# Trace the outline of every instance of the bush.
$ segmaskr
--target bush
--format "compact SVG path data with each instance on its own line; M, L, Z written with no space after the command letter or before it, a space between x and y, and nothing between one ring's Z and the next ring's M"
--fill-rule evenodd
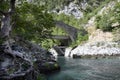
M71 44L71 47L73 47L81 44L88 40L88 34L81 35L80 32L77 37L76 41Z
M58 45L60 42L57 40L50 39L46 39L42 41L41 44L42 47L48 49L52 47L54 45Z
M120 24L120 3L118 2L115 6L113 12L114 13L115 21L119 22Z
M112 21L110 20L111 16L112 15L106 14L105 14L101 16L100 15L96 16L96 23L97 29L100 29L104 31L109 31L110 33L113 29L112 25Z
M113 31L114 37L114 41L120 41L120 3L118 2L114 8L113 13L114 11L114 17L115 17L114 21L119 23L119 25L115 27L115 29Z
M120 41L120 28L116 28L113 30L114 38L113 40L116 41Z
M97 15L96 18L96 25L98 29L102 29L104 31L111 31L109 32L114 31L112 30L116 27L112 27L112 24L118 22L120 25L120 3L118 2L117 2L113 9L109 9L109 13L105 14L107 13L103 13L103 15Z

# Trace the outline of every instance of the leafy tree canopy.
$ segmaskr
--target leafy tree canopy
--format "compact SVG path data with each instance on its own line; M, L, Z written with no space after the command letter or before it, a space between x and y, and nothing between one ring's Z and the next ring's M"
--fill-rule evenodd
M46 38L48 36L49 36L52 31L52 29L50 28L54 27L53 19L51 15L46 11L44 6L37 5L29 2L24 2L26 1L22 2L20 3L22 4L17 5L16 10L16 14L12 17L14 17L13 21L15 21L15 26L14 24L13 32L12 34L19 36L25 39L26 40L34 41L36 42L40 42Z

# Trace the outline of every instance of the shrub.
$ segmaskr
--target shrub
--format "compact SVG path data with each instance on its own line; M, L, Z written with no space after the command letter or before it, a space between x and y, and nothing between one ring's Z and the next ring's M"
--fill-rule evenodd
M113 31L114 36L113 40L116 41L120 41L120 28L115 28Z
M83 43L88 40L88 34L81 35L80 32L77 37L76 41L71 44L72 47L79 45Z
M104 31L110 31L110 33L113 29L112 25L112 21L110 20L111 16L112 15L106 14L105 14L101 16L100 15L96 16L96 23L97 29L100 29Z
M120 25L120 3L118 2L117 2L113 9L109 9L109 13L105 14L107 13L103 13L103 15L97 15L96 18L96 24L97 28L102 29L104 31L111 31L109 32L114 31L112 30L116 27L112 27L112 24L118 22Z

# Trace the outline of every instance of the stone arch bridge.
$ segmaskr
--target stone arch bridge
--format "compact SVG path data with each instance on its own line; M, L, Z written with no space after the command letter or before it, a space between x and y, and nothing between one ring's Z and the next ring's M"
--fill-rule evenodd
M76 40L79 29L76 28L65 23L61 21L55 21L55 23L56 27L61 28L67 33L67 37L66 35L53 35L49 38L56 39L57 39L61 41L61 45L55 46L52 47L57 51L57 53L60 55L64 55L64 51L66 47L70 45L70 44Z

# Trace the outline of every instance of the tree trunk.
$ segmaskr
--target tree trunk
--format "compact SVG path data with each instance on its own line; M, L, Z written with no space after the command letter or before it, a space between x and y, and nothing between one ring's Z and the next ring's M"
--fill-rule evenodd
M17 0L11 0L9 1L10 5L9 10L6 12L0 11L0 14L2 14L1 24L0 37L2 40L3 41L1 45L2 45L2 47L3 51L2 49L3 52L13 56L13 57L18 56L16 57L21 57L22 59L22 56L17 54L18 53L13 52L10 46L10 34L12 25L11 24L12 14L14 13L15 9L15 1Z
M12 54L12 50L9 43L10 36L9 35L11 30L11 26L10 23L11 19L10 16L11 16L8 12L5 16L4 14L1 20L1 37L3 41L2 45L4 48L4 50L2 50L6 53L8 53Z
M23 57L24 56L20 54L16 51L14 51L11 49L10 42L10 32L13 30L11 29L12 27L11 23L12 19L12 14L14 13L15 5L15 1L17 0L9 0L10 6L8 11L6 12L0 10L0 15L2 14L1 22L0 35L0 41L2 38L2 43L0 45L0 58L1 56L0 63L0 80L24 80L28 79L27 80L31 79L32 80L37 80L32 78L35 78L32 76L35 76L32 62L31 62L27 59ZM13 57L10 57L11 55ZM9 54L10 56L8 56ZM24 65L26 66L23 66Z

